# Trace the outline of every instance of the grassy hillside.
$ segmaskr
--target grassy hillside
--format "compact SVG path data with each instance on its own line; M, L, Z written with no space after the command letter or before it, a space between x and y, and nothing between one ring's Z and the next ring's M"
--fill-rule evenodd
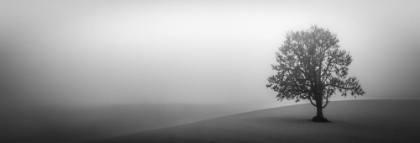
M124 104L120 105L89 107L23 107L21 106L13 108L0 108L0 143L72 143L120 136L148 130L162 128L177 125L185 124L207 119L239 113L251 110L235 107L230 105L208 104L142 104L130 105Z
M324 114L332 123L316 123L309 121L316 113L316 108L308 104L290 106L256 111L217 118L198 122L190 124L144 132L95 142L96 143L123 143L146 142L312 142L412 142L416 142L420 140L420 100L357 100L353 101L336 101L331 103L325 110Z

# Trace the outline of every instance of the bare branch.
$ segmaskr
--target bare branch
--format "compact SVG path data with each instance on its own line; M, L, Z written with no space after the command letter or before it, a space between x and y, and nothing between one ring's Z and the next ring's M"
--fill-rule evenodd
M328 105L329 101L329 98L326 98L326 102L325 105L322 106L322 108L324 108Z
M309 97L309 100L312 105L316 107L316 103L315 105L313 101L312 102L312 97Z

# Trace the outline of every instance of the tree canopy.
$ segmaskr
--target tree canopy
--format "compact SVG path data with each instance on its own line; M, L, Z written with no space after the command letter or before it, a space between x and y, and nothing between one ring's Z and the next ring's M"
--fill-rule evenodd
M272 65L273 70L277 70L277 74L268 78L269 83L265 86L277 92L277 96L278 100L288 99L289 100L295 100L298 102L303 99L309 99L313 106L325 108L329 102L328 98L329 98L338 90L342 96L347 96L348 91L352 96L365 94L365 93L355 76L347 78L349 68L348 67L352 61L352 56L344 50L340 49L339 42L336 35L331 33L328 29L324 29L317 26L311 26L309 30L295 31L291 31L287 32L285 41L276 54L277 65ZM325 100L325 104L323 105L323 100Z

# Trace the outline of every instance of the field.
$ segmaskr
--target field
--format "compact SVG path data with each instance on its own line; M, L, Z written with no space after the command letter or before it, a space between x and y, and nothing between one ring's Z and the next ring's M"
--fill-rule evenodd
M122 104L118 105L96 106L81 106L77 107L73 106L69 107L59 106L20 106L4 108L0 108L0 143L74 143L120 136L144 131L168 127L178 125L191 123L202 120L229 115L246 111L251 111L252 106L247 109L241 108L230 105L208 104Z
M339 143L353 142L420 142L420 100L355 100L353 101L336 101L331 103L324 111L324 115L332 122L328 123L316 123L309 121L315 114L316 109L312 105L306 104L275 108L256 111L233 115L212 119L184 125L142 132L135 134L102 140L97 141L94 143L123 143L146 142L297 142L341 142Z

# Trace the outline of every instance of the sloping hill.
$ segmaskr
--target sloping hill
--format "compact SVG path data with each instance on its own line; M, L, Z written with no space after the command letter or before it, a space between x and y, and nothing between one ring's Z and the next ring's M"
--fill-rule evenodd
M307 104L290 106L256 111L207 120L185 125L178 126L156 130L148 131L121 137L98 141L95 143L123 143L146 142L312 142L400 142L420 142L420 100L357 100L353 101L336 101L331 103L325 110L324 114L332 123L316 123L309 121L316 113L316 109L311 105Z
M150 130L191 123L207 119L240 113L246 111L251 111L253 107L241 108L242 106L219 104L121 104L117 105L99 106L84 106L76 107L72 106L68 107L64 106L26 106L18 105L14 107L4 108L0 104L0 143L71 143L88 141L114 137Z

